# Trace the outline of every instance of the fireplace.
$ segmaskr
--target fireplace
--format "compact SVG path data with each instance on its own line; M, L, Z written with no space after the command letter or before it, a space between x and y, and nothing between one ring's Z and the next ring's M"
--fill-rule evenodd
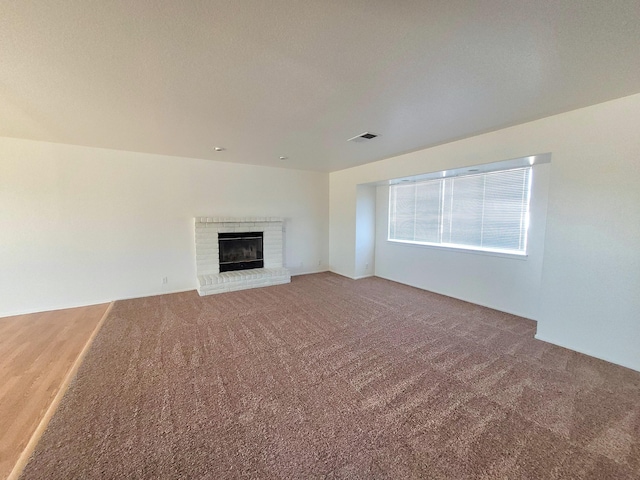
M291 278L289 270L284 267L284 246L285 234L284 219L279 217L195 217L195 245L198 294L203 295L216 294L252 288L263 287L289 283Z
M235 232L233 233L219 233L218 236L220 272L224 272L262 268L264 267L263 250L263 232Z

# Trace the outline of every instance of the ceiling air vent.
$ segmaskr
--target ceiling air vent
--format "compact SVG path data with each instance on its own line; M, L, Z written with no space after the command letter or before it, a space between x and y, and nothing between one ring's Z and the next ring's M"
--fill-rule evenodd
M349 139L348 140L348 141L359 142L364 142L373 139L380 135L368 132L363 133Z

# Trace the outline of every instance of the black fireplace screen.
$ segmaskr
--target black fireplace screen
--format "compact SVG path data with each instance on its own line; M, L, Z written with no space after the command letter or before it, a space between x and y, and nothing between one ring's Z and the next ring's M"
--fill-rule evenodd
M263 232L244 232L240 233L218 233L220 273L221 272L258 268L263 268L264 264L263 255Z

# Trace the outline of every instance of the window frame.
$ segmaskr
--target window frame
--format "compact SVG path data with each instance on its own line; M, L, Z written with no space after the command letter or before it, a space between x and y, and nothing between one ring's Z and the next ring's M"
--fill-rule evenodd
M461 173L447 176L447 171L430 174L428 179L415 181L412 183L419 184L429 182L438 182L442 185L446 180L455 177L468 177L476 175L484 175L521 169L529 169L526 190L526 209L524 213L524 246L522 250L504 249L492 247L487 247L454 243L396 239L391 238L392 220L392 188L403 184L406 179L390 184L388 189L387 232L387 242L424 248L430 248L448 251L521 259L526 259L529 254L529 240L533 178L534 174L533 161L528 165L522 165L492 169L486 171L469 173ZM443 212L441 208L438 216L439 222L443 222Z

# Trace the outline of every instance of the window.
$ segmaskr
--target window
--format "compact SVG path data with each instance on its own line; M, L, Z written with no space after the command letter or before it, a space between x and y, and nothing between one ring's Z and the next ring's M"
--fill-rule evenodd
M450 177L411 183L390 185L388 239L393 241L522 255L526 254L531 179L531 166L469 175Z

